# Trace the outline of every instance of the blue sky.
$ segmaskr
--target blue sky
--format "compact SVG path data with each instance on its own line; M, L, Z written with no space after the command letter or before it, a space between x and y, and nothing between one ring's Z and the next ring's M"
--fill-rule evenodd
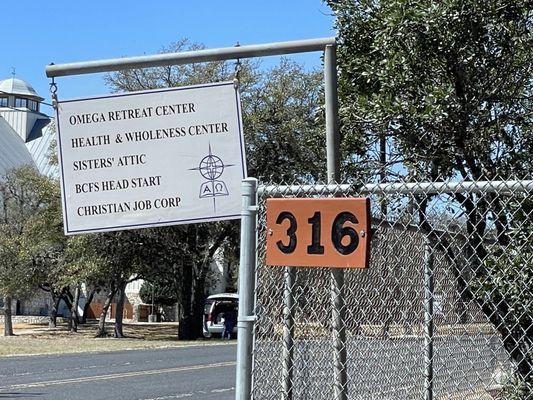
M2 54L0 58L0 80L11 76L12 67L16 67L16 76L29 82L49 102L49 81L44 72L45 66L50 63L61 63L112 58L156 53L164 47L182 38L205 44L209 48L234 46L238 41L241 45L334 36L333 23L329 8L320 0L218 1L212 0L204 1L158 0L145 1L131 0L94 0L88 1L62 0L46 1L0 0L0 11L2 15ZM59 99L89 96L109 92L103 83L102 74L57 78ZM320 66L320 53L294 56L296 60L310 67ZM43 112L52 113L46 107Z

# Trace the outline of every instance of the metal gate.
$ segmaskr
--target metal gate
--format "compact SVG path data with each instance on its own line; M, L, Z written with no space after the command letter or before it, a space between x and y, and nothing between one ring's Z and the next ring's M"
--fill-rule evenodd
M262 185L257 189L257 208L254 208L253 189L249 190L248 203L242 203L251 221L257 210L257 231L248 233L249 245L257 249L255 268L255 300L244 307L239 319L240 334L253 325L253 350L250 397L257 400L276 399L402 399L527 399L531 395L532 329L533 228L532 201L533 181L496 181L490 182L406 183L370 185L357 189L349 185ZM331 197L368 196L372 203L372 231L370 267L365 270L353 269L343 271L341 279L328 268L297 268L264 266L266 241L265 216L266 199L272 197ZM248 280L250 297L254 285L252 272Z

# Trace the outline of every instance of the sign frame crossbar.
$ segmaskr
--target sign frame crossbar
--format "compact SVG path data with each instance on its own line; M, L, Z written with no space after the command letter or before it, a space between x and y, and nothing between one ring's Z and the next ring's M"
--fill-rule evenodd
M125 70L125 69L144 68L188 64L206 62L280 55L322 51L328 46L334 46L336 42L334 37L278 42L264 44L250 45L210 49L142 56L89 61L59 64L51 64L46 67L45 71L48 78Z

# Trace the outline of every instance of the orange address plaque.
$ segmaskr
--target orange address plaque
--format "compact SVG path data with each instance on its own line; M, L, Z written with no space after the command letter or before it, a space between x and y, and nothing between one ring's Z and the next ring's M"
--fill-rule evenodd
M331 198L307 199L267 199L267 238L266 265L283 266L331 267L340 268L367 268L369 263L371 218L370 213L370 200L366 198Z

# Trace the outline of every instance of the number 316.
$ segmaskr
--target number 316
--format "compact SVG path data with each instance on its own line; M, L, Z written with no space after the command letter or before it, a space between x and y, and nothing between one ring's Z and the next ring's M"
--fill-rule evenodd
M355 229L350 226L343 226L348 222L355 224L359 223L356 216L349 212L344 211L337 214L332 224L331 231L331 241L336 251L343 255L348 255L354 252L357 248L359 244L359 237ZM285 220L289 221L289 226L286 232L287 239L277 241L276 244L280 251L286 254L290 254L294 252L298 244L298 238L297 234L298 228L298 221L292 213L287 211L283 211L278 216L276 220L276 224L281 225ZM311 226L311 237L309 245L307 247L307 254L314 254L319 255L324 254L324 247L322 243L322 217L321 212L317 211L307 221Z

